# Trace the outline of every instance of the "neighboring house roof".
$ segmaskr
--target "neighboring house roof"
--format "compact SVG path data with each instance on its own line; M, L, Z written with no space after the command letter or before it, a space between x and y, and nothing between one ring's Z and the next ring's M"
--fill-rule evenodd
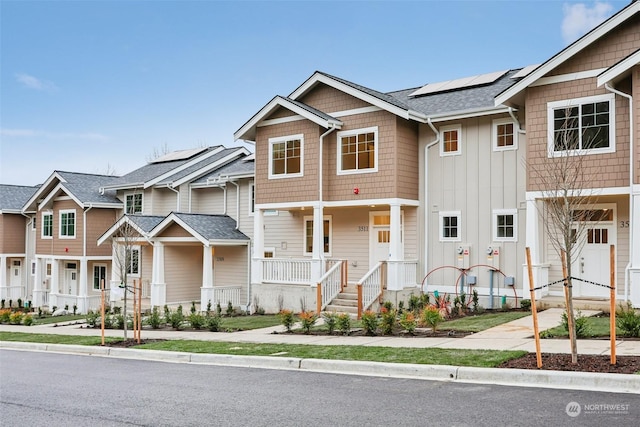
M38 186L24 186L0 184L0 212L5 213L21 213L22 208L38 189Z
M624 22L640 12L640 1L633 1L633 2L573 43L558 53L542 64L514 85L506 89L495 97L495 105L507 104L532 84L574 56Z
M116 198L115 191L101 193L100 187L113 183L120 178L114 176L61 171L54 171L53 173L24 204L22 210L23 212L35 210L40 203L47 203L61 191L65 193L75 201L80 206L87 207L91 206L96 207L121 207L122 203Z
M201 162L208 158L216 155L225 149L223 146L212 146L189 157L175 160L156 162L152 162L125 175L120 177L118 181L104 187L104 189L119 189L148 188L160 182L170 180L172 176L176 175L196 164Z
M206 184L212 180L239 177L254 176L255 170L255 163L252 155L238 159L195 180L192 184L197 185Z
M216 215L196 214L178 213L172 212L157 225L150 234L152 238L159 235L165 229L175 222L187 231L194 237L206 245L212 243L224 241L228 243L235 242L238 244L248 244L250 238L235 228L237 224L235 220L227 215Z

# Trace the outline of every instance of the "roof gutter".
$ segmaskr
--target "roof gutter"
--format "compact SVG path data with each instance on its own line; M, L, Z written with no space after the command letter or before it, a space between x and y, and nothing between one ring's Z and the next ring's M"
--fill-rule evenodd
M625 98L629 101L629 156L629 219L630 217L629 225L630 241L629 250L629 261L625 269L625 288L624 292L625 300L628 300L629 294L629 274L630 270L633 266L633 241L635 224L634 223L634 202L633 198L634 176L634 141L633 143L634 129L633 98L632 96L613 88L607 83L603 86L609 91Z

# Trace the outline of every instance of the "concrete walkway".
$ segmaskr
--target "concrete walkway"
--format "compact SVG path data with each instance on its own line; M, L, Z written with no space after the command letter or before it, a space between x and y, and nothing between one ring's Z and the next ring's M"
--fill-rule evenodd
M286 344L376 346L400 348L436 348L459 349L516 350L536 352L533 327L532 315L462 338L419 338L376 336L372 337L362 336L327 336L292 334L285 334L283 326L231 333L199 331L143 330L142 337L146 339L173 339L236 342ZM100 336L100 329L84 328L77 324L62 326L49 325L29 326L0 325L0 331L87 336ZM578 354L610 354L610 340L589 340L579 339L578 344ZM560 325L563 309L553 308L539 313L538 322L541 331ZM569 339L541 339L541 349L543 353L570 353ZM616 354L620 356L625 355L640 355L640 341L621 338L616 341ZM122 330L107 330L104 335L114 337L123 337ZM596 311L582 311L582 315L589 316L600 313Z

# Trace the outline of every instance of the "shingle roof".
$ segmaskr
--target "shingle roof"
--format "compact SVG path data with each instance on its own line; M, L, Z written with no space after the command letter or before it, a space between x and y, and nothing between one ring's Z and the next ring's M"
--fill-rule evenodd
M210 215L198 214L172 213L178 218L207 240L228 240L249 241L250 239L243 233L236 229L236 221L227 215Z
M0 184L0 211L15 211L19 212L27 201L32 197L34 193L38 190L38 186L23 186Z
M200 161L189 167L177 173L172 175L158 184L159 185L165 184L177 181L213 163L238 150L238 147L232 148L226 148L221 151L220 152Z
M192 158L156 163L150 163L127 174L121 177L118 181L112 184L124 185L131 184L131 185L144 183L152 180L160 176L193 160L193 156ZM213 147L208 147L206 151L197 155L200 156L219 148L219 146L215 146Z
M245 158L241 158L232 162L201 177L193 182L196 184L206 183L208 179L214 179L212 178L231 176L238 175L253 174L255 171L255 162L252 160L248 160Z
M494 97L517 82L518 80L510 78L520 69L510 71L491 84L436 93L420 96L411 97L410 94L414 92L417 88L413 88L391 92L388 95L397 99L411 109L422 113L428 116L437 115L462 111L495 107Z
M146 233L148 233L160 223L166 216L141 215L125 215L129 220Z
M122 202L117 199L115 191L105 191L103 195L99 192L101 187L112 184L117 181L120 177L112 176L60 171L55 172L66 181L63 185L69 192L81 202L87 204L96 203L119 204Z

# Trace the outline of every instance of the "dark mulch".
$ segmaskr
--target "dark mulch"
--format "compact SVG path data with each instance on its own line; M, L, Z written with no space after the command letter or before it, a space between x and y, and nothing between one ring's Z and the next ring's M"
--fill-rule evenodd
M429 329L418 328L411 334L403 330L394 330L392 334L386 335L379 333L375 335L367 335L363 329L359 328L354 328L346 335L352 337L371 336L384 337L421 338L432 338L436 337L443 338L461 338L473 334L473 332L448 330L438 330L434 333ZM281 331L282 332L275 331L271 333L274 334L305 335L304 331L297 329L291 332ZM321 330L311 330L307 335L320 336L329 336L328 332L323 329ZM330 335L338 336L343 335L337 330Z
M615 365L611 365L609 355L578 355L578 364L571 364L571 354L565 354L542 353L542 370L572 371L608 373L633 374L640 371L640 356L617 356ZM501 368L537 369L537 359L535 353L530 353L522 357L505 362L497 367Z
M111 342L106 342L104 346L112 347L116 347L125 348L134 347L138 345L146 344L150 343L168 341L164 339L141 339L139 344L136 339L128 338L130 339Z

